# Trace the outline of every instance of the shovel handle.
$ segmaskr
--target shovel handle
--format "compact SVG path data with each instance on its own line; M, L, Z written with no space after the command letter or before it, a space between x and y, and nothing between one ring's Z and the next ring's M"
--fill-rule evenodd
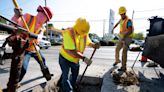
M90 58L90 61L93 57L96 51L96 48L94 48L94 52L93 50L91 57Z
M88 65L87 65L81 77L79 82L81 82L87 69L88 67ZM91 57L90 58L90 61L93 57L96 51L96 48L94 48L94 52L93 50Z
M22 17L21 15L22 22L23 20L24 25L29 32L30 32L29 29L29 28L23 16ZM13 0L13 1L15 8L18 8L19 9L19 7L16 1L17 0ZM22 15L22 12L19 10L20 14Z

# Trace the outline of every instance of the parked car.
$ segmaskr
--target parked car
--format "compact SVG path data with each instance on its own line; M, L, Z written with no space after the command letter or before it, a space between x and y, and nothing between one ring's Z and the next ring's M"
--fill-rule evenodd
M54 34L53 40L52 38L50 41L52 45L61 45L63 41L63 38L61 34Z
M100 41L101 46L115 46L117 41L118 41L118 37L116 35L112 35L106 34L106 36L105 34L103 38L102 36L102 39Z
M42 40L39 41L39 47L42 49L43 48L47 49L52 46L51 45L50 41L47 40L46 37L43 37Z
M114 35L114 37L112 36L110 40L107 36L100 38L97 34L93 33L89 33L89 36L92 42L96 42L100 43L101 46L115 46L115 42L116 38ZM117 40L118 40L118 39L117 38Z
M101 38L96 34L94 33L89 33L89 38L90 38L92 42L99 43Z
M12 58L12 54L13 52L12 47L10 47L7 43L5 47L2 47L2 46L6 39L9 35L10 34L0 34L1 38L0 36L0 65L4 65L5 63L5 59L11 59Z
M143 49L144 44L144 40L138 40L132 39L132 41L129 47L129 50L132 51L142 51Z

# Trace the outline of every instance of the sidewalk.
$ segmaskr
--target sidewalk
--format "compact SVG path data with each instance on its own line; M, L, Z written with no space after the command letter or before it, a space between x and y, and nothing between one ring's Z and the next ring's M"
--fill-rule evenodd
M134 70L137 75L139 79L139 85L123 86L125 87L118 85L114 84L113 81L112 77L110 72L112 71L110 70L107 72L105 74L103 78L103 83L101 88L101 92L163 92L164 90L164 70L158 67L156 69L152 68L146 68L148 67L141 68L137 67L139 68L134 68Z

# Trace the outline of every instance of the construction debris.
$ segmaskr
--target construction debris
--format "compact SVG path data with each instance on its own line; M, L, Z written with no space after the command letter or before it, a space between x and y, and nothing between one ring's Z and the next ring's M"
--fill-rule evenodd
M112 75L113 81L115 84L124 86L137 85L139 82L137 76L133 73L135 72L129 71L123 72L119 72L114 70L111 74Z

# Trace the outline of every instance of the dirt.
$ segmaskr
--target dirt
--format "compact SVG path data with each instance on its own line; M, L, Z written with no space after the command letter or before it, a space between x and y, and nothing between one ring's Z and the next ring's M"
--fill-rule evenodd
M129 71L123 72L113 71L112 74L113 81L116 85L120 84L118 85L126 86L135 85L139 84L139 81L137 77L133 71Z
M81 82L78 86L78 90L79 88L78 92L100 92L101 90L102 83L103 79L101 78L96 77L84 76L82 81Z
M78 87L77 92L101 92L101 88L103 79L101 78L96 77L84 76L81 82L79 83L78 84L77 89ZM56 82L55 79L53 80L48 81L50 82L45 82L41 84L35 86L31 88L30 88L27 90L21 91L24 92L58 92L59 88L56 86ZM80 76L79 77L80 79Z

